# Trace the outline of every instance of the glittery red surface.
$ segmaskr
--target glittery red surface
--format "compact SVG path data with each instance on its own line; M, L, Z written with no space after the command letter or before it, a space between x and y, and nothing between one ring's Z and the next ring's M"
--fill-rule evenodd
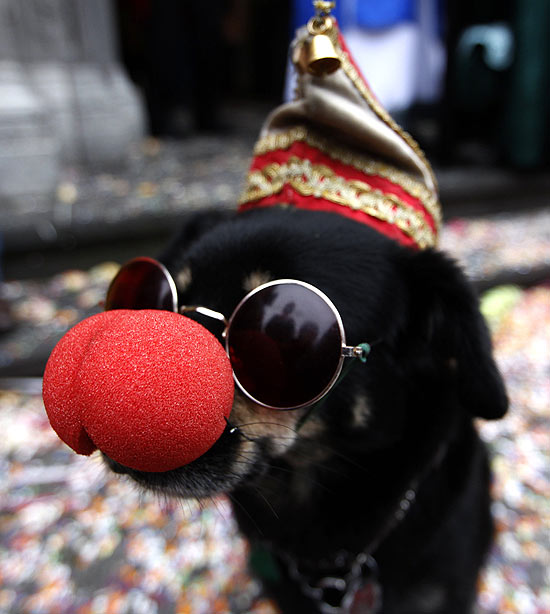
M79 323L62 338L53 351L44 374L43 398L52 425L61 438L78 453L89 454L97 447L118 463L143 471L166 471L187 464L203 454L214 444L224 430L232 406L234 385L230 363L223 347L211 333L199 324L180 314L156 310L118 310L99 313Z

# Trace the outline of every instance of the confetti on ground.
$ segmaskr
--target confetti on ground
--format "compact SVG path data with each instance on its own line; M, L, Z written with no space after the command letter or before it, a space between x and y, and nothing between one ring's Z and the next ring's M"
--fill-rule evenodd
M275 610L259 597L257 584L246 573L247 546L237 533L227 501L221 497L208 503L160 501L110 474L97 457L88 458L75 455L59 441L49 425L39 396L3 391L0 395L0 428L5 435L0 442L0 612L17 614L145 614L239 612L274 614Z
M490 446L493 456L493 468L495 476L493 510L498 530L497 538L487 570L482 579L479 602L482 614L550 614L550 286L539 286L523 292L516 288L496 289L485 297L484 306L499 299L509 307L504 312L494 309L488 318L491 326L498 364L505 378L511 403L508 415L501 421L480 423L481 434Z
M118 270L120 264L105 262L87 271L69 270L46 280L12 281L3 283L0 288L1 296L10 304L15 326L13 330L3 336L0 346L0 374L2 369L33 358L38 355L40 359L44 360L62 335L82 319L100 311L108 285Z
M497 215L485 218L461 219L450 220L443 228L441 235L441 247L460 261L470 277L475 280L485 280L505 271L526 277L534 270L550 266L550 207L528 214L522 213Z

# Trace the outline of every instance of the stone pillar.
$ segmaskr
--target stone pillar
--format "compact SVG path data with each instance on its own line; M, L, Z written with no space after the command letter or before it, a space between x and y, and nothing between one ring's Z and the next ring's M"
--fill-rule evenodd
M0 197L29 190L29 176L37 185L32 188L48 192L55 183L60 164L80 163L107 167L123 161L129 144L143 136L144 115L140 98L118 62L114 32L111 0L0 0ZM28 179L20 185L19 175Z
M21 63L19 62L14 34L14 23L10 0L0 0L0 198L16 198L25 194L38 196L53 193L57 179L59 168L59 144L46 106L34 90Z

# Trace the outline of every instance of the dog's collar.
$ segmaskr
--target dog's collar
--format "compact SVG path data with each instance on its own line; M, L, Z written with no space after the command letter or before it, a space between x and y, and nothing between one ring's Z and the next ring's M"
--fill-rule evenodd
M314 602L319 612L326 614L345 614L359 611L365 614L376 614L380 611L382 593L378 578L377 564L373 557L363 552L356 555L346 551L340 551L333 560L322 560L314 564L298 560L284 553L278 552L262 544L257 544L252 549L250 555L250 565L257 576L269 582L277 584L285 576L296 582L303 594Z
M377 614L381 611L383 596L382 588L378 581L377 565L373 555L379 547L404 520L416 500L416 493L423 480L442 462L448 447L447 442L442 442L429 464L412 479L386 524L382 526L366 548L358 553L340 551L331 559L324 559L317 561L296 558L279 549L271 543L259 542L252 547L249 559L250 566L257 576L271 584L278 584L285 576L297 582L303 595L314 601L319 611L325 614L353 614L358 611L367 614Z
M412 488L418 484L416 479L401 499L396 510L389 521L365 550L357 553L341 550L331 559L324 559L313 561L293 557L270 544L258 543L252 547L249 559L250 566L257 576L270 583L277 584L286 576L298 584L303 595L314 601L319 612L326 614L352 614L357 611L366 614L376 614L382 610L382 588L378 581L378 566L372 554L382 542L405 517L416 498L416 491Z

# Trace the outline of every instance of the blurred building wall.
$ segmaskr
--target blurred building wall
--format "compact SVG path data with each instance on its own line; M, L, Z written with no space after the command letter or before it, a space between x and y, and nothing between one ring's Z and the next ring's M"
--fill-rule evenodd
M40 200L53 193L61 166L67 164L114 165L123 159L129 143L143 135L144 121L141 102L119 62L114 36L112 5L109 0L0 0L0 215L4 215L10 204L21 197L34 196Z

